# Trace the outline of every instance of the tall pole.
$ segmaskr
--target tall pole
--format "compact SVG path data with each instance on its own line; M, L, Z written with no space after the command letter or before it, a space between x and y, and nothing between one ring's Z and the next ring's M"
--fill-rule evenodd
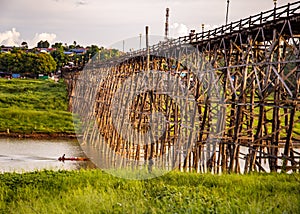
M227 0L227 4L226 17L226 23L225 23L227 26L228 22L228 17L229 9L229 5L230 1L228 0Z
M169 8L166 8L166 15L165 30L165 38L166 42L168 39L168 35L169 25L168 27L169 23L168 25L169 13Z
M142 35L140 32L139 37L140 40L139 41L139 49L141 49Z
M273 0L274 4L274 21L276 18L276 11L277 7L276 9L277 5L277 0Z
M147 60L146 64L147 63L146 67L147 71L150 71L150 57L149 42L149 33L148 35L149 31L149 27L147 25L145 29L146 33L146 42L147 56Z

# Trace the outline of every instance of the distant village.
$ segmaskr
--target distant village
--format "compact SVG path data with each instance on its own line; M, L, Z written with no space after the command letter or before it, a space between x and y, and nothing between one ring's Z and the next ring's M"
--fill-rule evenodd
M107 49L93 45L85 47L78 45L75 40L71 45L61 43L57 43L50 45L48 41L40 41L35 48L28 48L27 42L22 42L19 47L2 45L0 47L0 78L36 78L43 79L54 78L55 75L62 75L62 72L70 72L79 71L83 69L86 63L97 55L101 61L119 55L121 51L114 49Z
M26 52L43 53L50 53L56 50L56 48L52 48L53 47L49 48L38 48L26 49L25 48ZM71 49L68 51L64 51L64 54L71 56L71 55L76 54L83 54L89 49L85 48L74 48L76 49ZM17 47L13 46L8 46L2 45L1 48L0 52L3 53L10 53Z

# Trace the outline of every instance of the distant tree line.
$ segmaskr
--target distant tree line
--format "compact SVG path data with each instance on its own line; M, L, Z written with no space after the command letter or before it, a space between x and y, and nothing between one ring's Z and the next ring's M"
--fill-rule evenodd
M98 47L97 45L93 45L85 47L86 50L84 54L75 54L72 56L70 56L63 53L74 49L78 49L83 48L83 47L79 45L74 40L73 44L69 45L60 43L56 43L51 46L51 47L55 49L55 50L50 53L52 57L53 57L57 64L57 70L61 69L63 66L67 64L67 62L72 62L77 66L79 65L84 66L88 61L94 57L99 57L99 59L103 60L120 55L120 51L116 49L106 49L103 47Z
M56 43L51 46L52 50L51 48L50 54L46 53L41 53L39 49L48 49L50 45L48 41L42 41L42 40L37 43L37 47L29 50L27 42L22 42L20 47L14 47L10 53L0 53L0 72L16 73L25 74L23 73L40 74L48 74L62 69L69 62L73 62L74 65L82 68L88 61L94 57L96 57L102 60L121 55L117 49L107 49L93 45L85 47L79 46L75 40L73 44L69 45L61 43ZM83 49L84 47L85 51L81 54L72 54L70 55L65 53L78 49ZM0 49L1 52L1 46Z
M41 74L48 74L56 70L57 65L55 61L52 56L46 53L41 53L37 54L33 53L27 53L23 51L15 51L17 52L9 53L1 53L0 56L0 71L3 72L13 73L17 73L24 74L22 73Z

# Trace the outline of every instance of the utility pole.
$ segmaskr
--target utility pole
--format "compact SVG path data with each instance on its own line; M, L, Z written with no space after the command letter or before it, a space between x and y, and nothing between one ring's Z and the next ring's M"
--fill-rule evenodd
M228 22L228 17L229 9L229 5L230 1L228 0L227 0L227 4L226 17L226 23L225 23L227 26Z
M276 14L277 4L277 0L273 0L274 4L274 21L276 18Z
M123 40L123 53L125 53L125 40Z
M142 34L140 32L139 37L140 40L139 41L139 49L141 49L142 38Z
M168 21L169 17L169 8L166 8L166 15L165 30L165 39L167 42L168 38L169 25Z
M146 33L146 44L147 56L147 60L146 64L147 63L146 67L147 71L150 71L150 56L149 41L149 28L147 25L145 29Z

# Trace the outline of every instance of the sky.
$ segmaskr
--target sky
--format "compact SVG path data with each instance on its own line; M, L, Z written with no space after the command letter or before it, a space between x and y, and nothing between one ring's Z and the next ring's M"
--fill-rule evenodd
M149 34L163 37L165 25L165 13L167 6L170 10L169 25L170 26L169 37L175 37L187 35L191 29L195 29L197 33L201 31L201 23L205 24L205 30L211 29L225 24L226 8L227 0L0 0L0 45L13 45L18 46L24 41L28 43L29 47L34 47L41 40L47 40L52 44L59 42L70 44L76 43L85 46L94 44L99 46L112 47L121 41L131 38L137 41L141 33L144 39L145 29L145 25L149 26ZM229 22L236 21L273 8L274 7L273 0L230 0L229 7ZM294 2L297 0L277 0L277 7L285 4Z

